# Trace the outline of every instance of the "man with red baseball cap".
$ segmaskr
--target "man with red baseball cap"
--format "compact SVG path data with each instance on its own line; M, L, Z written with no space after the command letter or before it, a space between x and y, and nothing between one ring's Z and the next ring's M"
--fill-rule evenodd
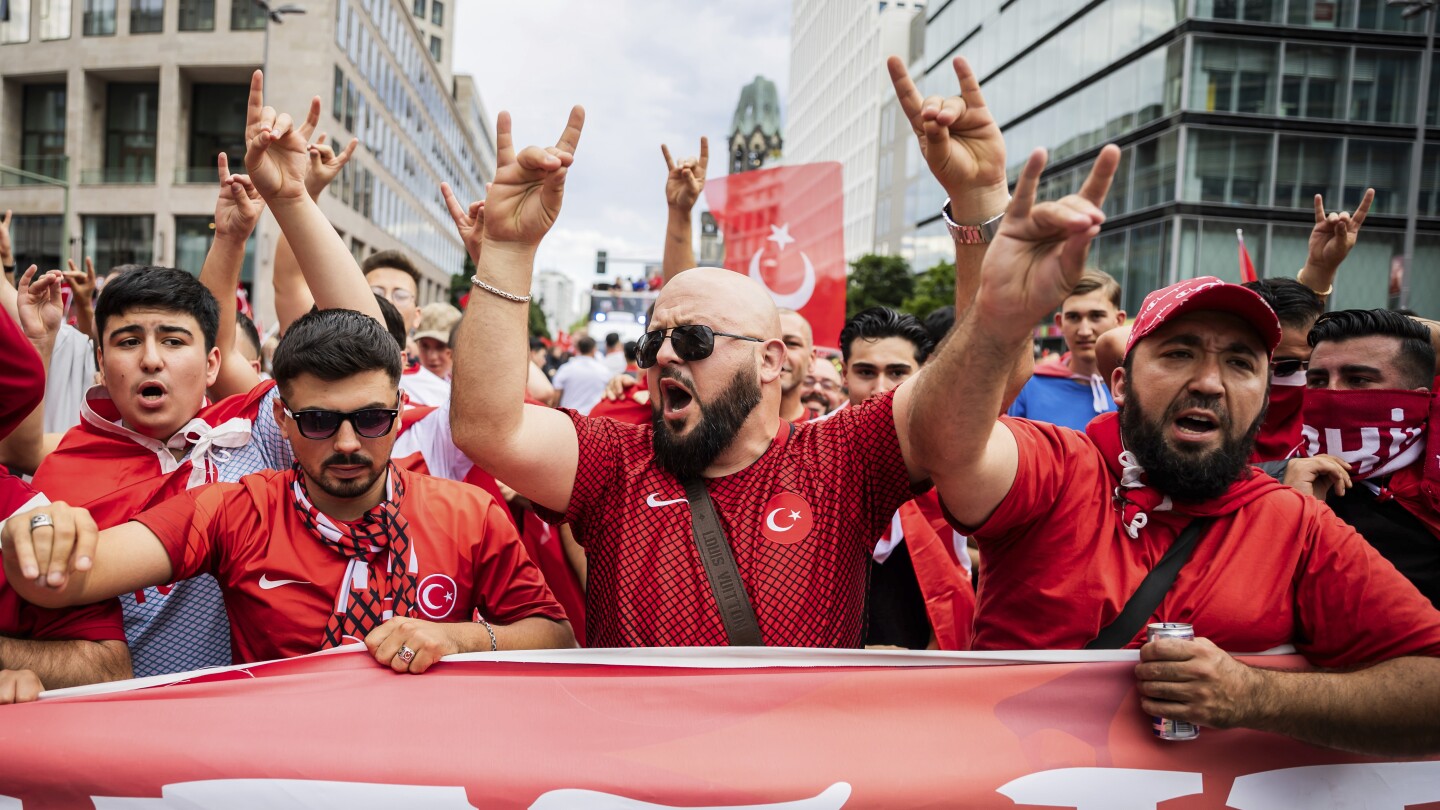
M1072 290L1104 217L1100 211L1119 152L1106 146L1081 192L1054 204L1033 202L1045 154L1037 149L1024 168L1002 226L984 259L980 291L970 312L915 384L911 408L912 449L934 480L955 527L977 541L984 564L972 645L977 649L1056 649L1140 647L1139 704L1146 714L1217 727L1241 726L1281 733L1320 745L1378 753L1440 751L1440 615L1419 592L1334 513L1246 464L1266 408L1270 355L1282 337L1278 318L1256 293L1214 278L1195 278L1151 293L1137 314L1122 364L1110 381L1120 413L1099 416L1083 432L1006 416L996 421L1015 346ZM1344 672L1281 672L1245 665L1224 651L1257 652L1292 643L1315 665ZM1147 622L1192 623L1197 639L1144 641ZM968 385L945 387L935 382L959 378Z

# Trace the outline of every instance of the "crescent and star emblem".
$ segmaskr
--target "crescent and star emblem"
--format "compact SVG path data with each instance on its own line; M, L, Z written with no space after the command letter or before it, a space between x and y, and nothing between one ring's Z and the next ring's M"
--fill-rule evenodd
M457 586L451 578L442 574L431 574L423 579L417 589L420 610L429 617L435 619L443 619L452 612L457 592Z
M802 250L800 254L804 265L804 275L800 286L793 292L786 294L779 293L770 288L763 278L760 268L761 256L765 251L764 247L754 253L749 264L749 277L761 284L771 296L777 307L790 309L798 311L807 305L814 292L816 284L816 271L807 254ZM788 223L779 226L771 225L772 235L765 240L775 242L782 253L787 245L796 241L788 232Z
M767 516L766 522L769 529L779 532L786 532L793 528L797 522L801 519L801 514L796 511L781 507L770 512ZM782 512L789 512L788 516L790 521L789 525L783 526L778 525L776 521L776 515Z

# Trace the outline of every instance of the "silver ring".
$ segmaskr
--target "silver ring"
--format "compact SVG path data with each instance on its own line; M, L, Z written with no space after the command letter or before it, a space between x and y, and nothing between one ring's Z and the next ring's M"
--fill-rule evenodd
M413 659L415 655L415 651L406 646L402 646L398 654L398 658L403 662L409 664Z
M33 530L40 527L54 527L53 517L46 513L42 513L34 516L30 519L30 528Z

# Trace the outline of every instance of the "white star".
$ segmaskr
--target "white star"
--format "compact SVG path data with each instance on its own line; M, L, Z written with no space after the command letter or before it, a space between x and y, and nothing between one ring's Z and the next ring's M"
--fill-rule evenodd
M768 241L776 242L782 252L787 245L796 241L788 232L788 223L780 226L771 225L770 227L772 232L771 236L767 237Z
M793 520L797 520L801 519L802 515L797 511L790 511L790 516Z

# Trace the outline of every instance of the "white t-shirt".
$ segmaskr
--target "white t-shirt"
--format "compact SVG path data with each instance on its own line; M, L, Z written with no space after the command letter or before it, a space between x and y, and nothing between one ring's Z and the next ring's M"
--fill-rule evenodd
M558 370L552 382L555 388L562 392L560 407L570 408L586 415L603 396L606 385L615 374L601 362L592 356L581 355L573 358Z
M415 373L402 374L399 387L408 394L411 405L422 405L438 407L446 404L450 401L451 382L434 374L421 366Z
M68 324L62 324L54 345L45 391L43 429L47 433L63 433L80 422L81 411L86 393L94 383L96 366L93 342L83 333Z
M612 376L617 375L624 372L627 364L623 351L619 350L606 354L602 360L603 364L612 372Z

